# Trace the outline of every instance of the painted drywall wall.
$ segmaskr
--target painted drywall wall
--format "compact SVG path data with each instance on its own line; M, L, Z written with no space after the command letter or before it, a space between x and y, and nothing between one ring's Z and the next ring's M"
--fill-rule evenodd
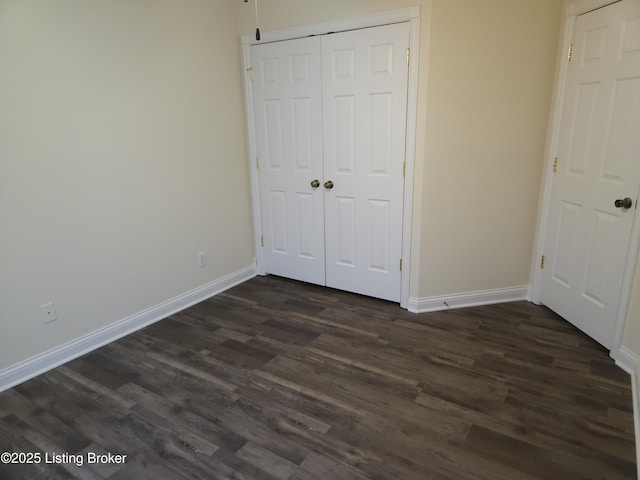
M235 3L224 0L121 0L99 1L73 0L0 0L0 281L0 370L243 268L253 263L252 231L242 94L241 59L237 36ZM54 301L59 320L44 326L39 305ZM208 252L208 267L198 269L196 253L203 250Z
M640 256L635 268L635 276L632 288L630 301L626 320L622 346L635 354L637 358L640 358ZM640 374L640 365L637 365L638 371Z
M560 1L436 1L433 10L425 168L423 195L420 294L426 296L525 285L529 283L537 206L553 85L557 44L562 11Z
M270 0L260 4L259 25L263 31L419 5L421 9L421 27L414 208L410 296L418 298L527 285L529 281L538 196L554 76L557 43L560 27L562 2L555 0L432 0L365 0L313 2L309 0ZM255 29L253 4L238 2L240 33L251 34Z

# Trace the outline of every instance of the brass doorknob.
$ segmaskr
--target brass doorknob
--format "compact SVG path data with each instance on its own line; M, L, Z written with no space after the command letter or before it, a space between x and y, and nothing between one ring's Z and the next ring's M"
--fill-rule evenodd
M623 198L625 199L616 199L614 205L615 203L615 207L620 208L628 209L632 207L633 203L632 199L628 197Z
M319 187L320 183L319 180L315 179L310 182L311 187L315 188Z
M329 180L324 183L324 187L327 189L332 189L334 186L333 182Z

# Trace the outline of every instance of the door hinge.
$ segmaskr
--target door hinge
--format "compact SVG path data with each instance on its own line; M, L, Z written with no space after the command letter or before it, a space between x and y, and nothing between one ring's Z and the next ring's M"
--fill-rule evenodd
M256 156L256 168L259 169L260 167L260 160L259 156Z
M558 168L558 157L556 157L554 158L553 167L553 172L556 173Z
M567 58L570 63L572 59L573 48L573 44L569 44L567 54Z
M253 67L249 67L246 69L249 74L249 77L250 81L254 81L254 71Z
M407 48L406 53L406 61L408 67L410 64L410 48Z
M544 269L545 260L545 256L543 254L541 258L540 268L543 269Z
M264 236L261 236L260 238L261 246L264 247Z
M399 264L400 271L402 271L402 259L400 259Z

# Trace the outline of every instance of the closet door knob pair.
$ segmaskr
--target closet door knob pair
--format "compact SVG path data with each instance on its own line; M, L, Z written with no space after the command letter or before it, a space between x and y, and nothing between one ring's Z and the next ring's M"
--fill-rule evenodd
M329 180L324 183L324 187L327 189L332 189L334 185L333 182ZM319 180L315 179L310 183L311 187L315 188L319 187L320 183Z

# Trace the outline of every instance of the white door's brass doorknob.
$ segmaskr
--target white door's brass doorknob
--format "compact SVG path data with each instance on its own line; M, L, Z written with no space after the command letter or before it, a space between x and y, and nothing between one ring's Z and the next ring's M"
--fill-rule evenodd
M633 206L633 202L631 198L627 197L623 198L625 199L619 199L615 200L615 207L620 208L628 209L632 207Z

